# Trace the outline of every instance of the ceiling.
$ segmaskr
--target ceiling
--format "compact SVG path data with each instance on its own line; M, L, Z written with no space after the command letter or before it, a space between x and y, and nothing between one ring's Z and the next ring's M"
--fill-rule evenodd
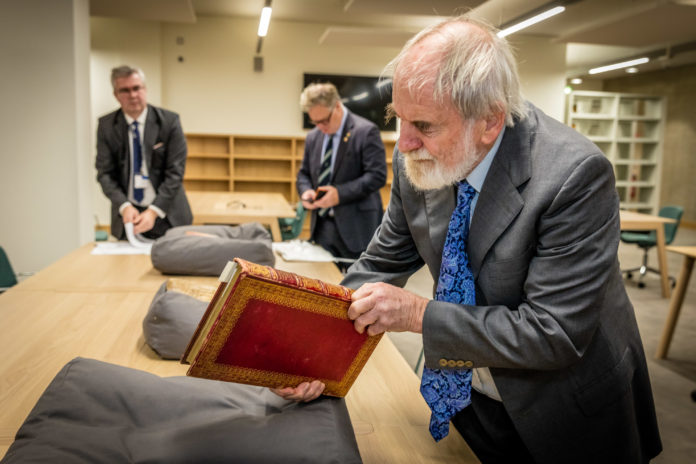
M324 43L348 43L399 47L417 31L443 17L471 10L472 14L497 26L504 26L552 3L564 4L567 11L518 33L544 36L555 42L568 43L566 73L568 77L592 78L587 74L588 68L648 55L652 61L638 67L641 72L696 63L696 0L560 0L554 3L547 0L273 0L273 20L282 20L320 23L327 26L320 40ZM120 17L157 21L194 23L199 16L232 16L258 18L266 0L112 0L90 0L91 14L95 16ZM624 69L600 74L594 78L606 78L625 74Z

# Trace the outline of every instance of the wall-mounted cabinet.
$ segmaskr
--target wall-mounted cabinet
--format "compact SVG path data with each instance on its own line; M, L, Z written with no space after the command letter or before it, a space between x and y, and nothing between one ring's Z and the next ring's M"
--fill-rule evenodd
M298 201L296 189L296 176L301 166L304 150L305 138L301 136L297 137L251 136L204 134L187 134L188 156L184 180L184 187L190 191L229 191L282 193L292 205ZM396 143L394 138L384 138L387 162L387 184L380 192L385 208L388 202L392 176L391 165L392 154Z
M611 161L614 167L617 188L622 208L656 215L659 208L659 199L661 175L662 149L665 109L665 103L663 97L618 93L577 91L570 94L568 102L567 123L593 141Z

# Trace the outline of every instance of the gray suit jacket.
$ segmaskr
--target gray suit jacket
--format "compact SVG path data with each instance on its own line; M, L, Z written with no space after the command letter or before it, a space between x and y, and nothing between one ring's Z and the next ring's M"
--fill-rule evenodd
M423 324L425 365L440 369L439 359L471 361L475 367L489 367L506 409L529 450L538 462L560 463L591 462L645 462L662 450L644 353L632 307L624 289L617 258L619 235L619 210L612 166L598 148L585 138L529 105L529 117L507 130L481 190L470 228L468 251L477 289L477 306L468 306L432 301L427 306ZM361 259L351 267L343 283L355 288L367 281L385 281L399 286L425 263L437 283L448 223L456 202L454 187L418 193L405 178L402 155L394 154L394 179L389 207L381 225Z
M334 216L337 228L342 239L351 251L360 252L365 249L382 218L383 210L379 189L386 184L386 163L384 146L381 140L379 130L375 124L353 113L348 112L338 149L330 182L338 191L340 204L334 207ZM307 135L302 165L297 177L297 190L300 195L308 189L316 189L321 165L323 133L315 128ZM313 235L318 210L313 210L311 218L311 230Z
M177 113L149 105L142 148L144 160L147 164L149 176L156 193L156 197L152 204L163 210L172 226L177 226L191 224L193 217L182 183L185 167L187 149L185 137ZM127 124L123 111L119 109L100 118L97 131L97 155L96 159L97 179L101 185L104 193L111 201L111 234L120 239L124 235L123 222L118 210L120 205L126 202L131 170Z

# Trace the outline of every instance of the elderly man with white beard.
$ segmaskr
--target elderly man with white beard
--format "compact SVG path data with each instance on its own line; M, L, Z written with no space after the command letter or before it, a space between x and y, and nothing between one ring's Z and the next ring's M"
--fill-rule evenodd
M394 155L391 200L382 222L364 254L349 270L342 284L356 289L348 314L358 332L410 331L423 334L425 361L421 391L432 412L429 430L435 441L447 436L451 422L483 463L646 463L662 450L644 352L631 303L626 295L618 265L619 205L611 164L596 146L575 131L549 117L521 97L515 61L509 45L491 27L465 16L442 22L415 35L393 61L393 112L401 121L398 149ZM423 298L400 287L425 264L435 280L434 299ZM274 391L285 398L308 401L320 395L324 385L316 381Z

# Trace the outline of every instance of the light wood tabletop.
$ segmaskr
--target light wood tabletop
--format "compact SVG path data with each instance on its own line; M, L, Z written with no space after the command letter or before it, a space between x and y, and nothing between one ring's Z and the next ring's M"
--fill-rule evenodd
M0 326L3 330L0 345L3 361L0 365L0 456L4 455L14 439L14 435L46 387L63 366L75 357L86 357L146 371L161 376L185 375L188 366L159 358L145 342L142 332L142 321L157 289L168 278L152 268L149 255L94 256L89 253L94 244L88 244L67 255L57 262L0 295ZM347 405L362 458L365 463L401 462L419 463L450 462L473 463L479 462L453 427L450 436L436 444L428 433L429 410L419 393L419 380L388 338L384 336L346 398ZM286 262L277 257L276 268L336 283L342 275L332 263ZM185 277L204 284L215 284L215 277Z
M662 296L667 299L670 295L669 277L665 246L664 224L674 222L674 219L653 215L622 210L620 213L620 224L621 230L656 231L656 247L658 258L660 272Z
M681 270L677 280L676 288L671 299L668 313L656 354L656 358L661 359L666 357L668 352L676 325L686 293L696 257L696 246L668 246L667 251L678 253L684 256Z
M238 224L250 222L257 222L270 227L272 235L274 241L283 241L277 219L282 218L295 218L295 212L281 193L223 192L186 192L193 214L193 224Z

